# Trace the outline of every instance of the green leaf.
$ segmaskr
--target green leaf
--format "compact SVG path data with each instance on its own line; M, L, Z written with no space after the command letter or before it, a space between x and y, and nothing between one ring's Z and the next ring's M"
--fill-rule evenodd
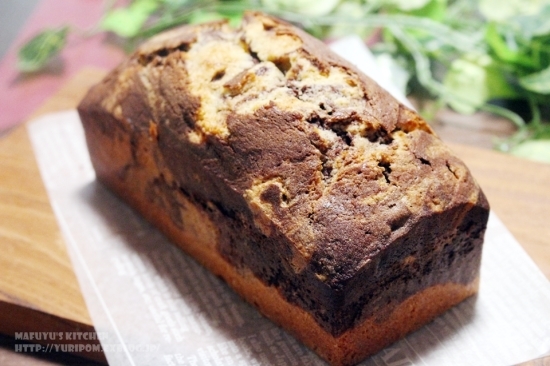
M209 12L201 10L197 10L190 15L188 22L191 24L196 24L214 21L216 20L220 20L224 19L224 16L219 13L215 12Z
M292 12L311 17L326 15L336 8L340 0L262 0L261 2L268 10L277 11Z
M333 16L338 17L345 17L350 19L361 20L367 13L368 9L364 6L356 2L347 1L341 3L332 13ZM366 37L371 30L361 25L339 24L334 24L326 36L336 38L352 34L356 34L362 37Z
M391 6L393 6L399 10L405 12L409 12L415 10L417 10L423 8L429 4L431 0L387 0L384 2Z
M101 22L100 26L103 30L112 32L124 38L130 38L137 35L149 17L158 7L158 0L137 0L129 6L125 8L118 8L108 12Z
M224 18L228 20L230 25L235 28L239 27L242 21L243 15L243 11L233 11L231 12L220 12L220 13Z
M66 39L69 28L66 26L58 29L47 29L41 32L25 44L18 52L18 57L17 68L23 72L32 72L37 71L46 66L50 60L58 54L62 50L66 43Z
M161 0L162 5L168 7L166 8L170 11L178 10L181 9L181 8L192 0Z
M480 60L479 61L484 68L486 74L485 79L485 83L487 90L487 100L500 99L515 99L520 97L517 90L513 88L509 80L507 74L503 69L499 68L495 62L488 56L481 56L484 61Z
M415 16L424 17L439 21L443 20L446 14L447 6L447 0L430 0L424 7L411 11L410 14Z
M212 11L205 11L200 9L191 13L187 22L191 24L196 24L214 21L221 20L228 20L229 24L234 27L238 26L242 20L242 12L226 12L218 11L220 12Z
M417 39L409 35L400 28L396 26L388 26L388 30L400 41L404 48L406 48L414 60L416 77L421 85L428 91L437 96L445 95L445 87L438 81L433 78L430 60L427 55L424 54L422 50L422 46Z
M468 114L472 113L479 109L490 100L499 98L506 99L516 98L518 94L509 84L504 73L497 66L490 57L484 54L479 55L471 54L467 54L461 58L453 61L444 81L444 85L449 93L445 100L452 108L461 113Z
M452 64L444 80L444 85L451 95L444 100L455 110L460 113L467 114L472 114L487 101L489 96L486 84L486 73L485 68L477 63L467 59L456 59Z
M526 158L537 161L541 162L550 163L550 140L530 140L519 144L511 148L510 153L516 156Z
M550 3L548 0L479 0L479 11L488 20L500 22L504 22L517 15L529 15L536 14L541 8L543 6Z
M510 23L516 27L520 31L522 35L526 40L530 40L534 37L548 35L550 32L550 4L545 6L538 12L534 14L528 15L522 15L516 16L510 19Z
M536 93L545 94L550 94L550 67L549 67L539 72L530 74L524 77L519 78L519 82L522 87L528 90Z
M511 48L513 37L507 36L508 43L504 39L504 38L499 31L499 25L493 21L487 25L485 36L486 41L496 57L506 63L520 65L525 67L532 68L535 66L533 60L528 56L522 52L517 44L513 44Z

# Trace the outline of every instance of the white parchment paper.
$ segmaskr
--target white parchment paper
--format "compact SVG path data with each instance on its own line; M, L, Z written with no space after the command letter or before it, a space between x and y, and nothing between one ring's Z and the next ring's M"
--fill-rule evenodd
M222 282L184 254L122 202L97 182L89 159L79 118L74 110L46 116L29 124L28 129L46 188L64 236L91 315L110 365L322 365L323 361L285 332L263 317L254 309L245 303ZM496 216L491 214L483 254L480 293L444 314L431 323L365 361L362 365L510 365L533 359L550 353L550 284Z

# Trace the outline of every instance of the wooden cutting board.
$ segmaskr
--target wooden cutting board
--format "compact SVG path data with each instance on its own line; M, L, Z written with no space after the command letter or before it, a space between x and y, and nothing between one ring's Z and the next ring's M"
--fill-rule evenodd
M25 127L21 126L0 136L0 253L0 332L13 337L16 332L49 331L93 331L93 326L84 301L60 232L46 194ZM467 164L487 195L492 208L550 280L550 187L550 166L516 158L493 151L451 143L451 147ZM31 119L46 113L75 108L90 86L97 82L105 75L104 71L93 69L84 69L58 91L38 110L34 113ZM80 352L82 356L105 362L103 354ZM530 365L550 365L550 359L530 362Z

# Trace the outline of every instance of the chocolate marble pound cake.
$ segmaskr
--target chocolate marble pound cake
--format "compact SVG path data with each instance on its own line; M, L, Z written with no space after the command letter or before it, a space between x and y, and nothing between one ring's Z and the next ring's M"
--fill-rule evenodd
M235 291L333 365L346 365L356 363L409 333L477 291L482 244L489 208L485 197L463 163L453 155L421 118L352 66L331 52L324 44L291 25L260 13L248 12L239 30L220 22L180 28L161 34L142 45L132 56L91 89L78 108L97 177L212 272L224 279Z

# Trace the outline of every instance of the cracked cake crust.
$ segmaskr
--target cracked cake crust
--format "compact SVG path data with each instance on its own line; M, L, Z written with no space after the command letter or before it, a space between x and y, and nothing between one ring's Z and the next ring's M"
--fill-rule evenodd
M333 364L353 363L389 344L475 292L477 288L482 243L489 209L486 199L464 164L456 158L417 114L401 104L355 68L328 50L322 43L289 24L260 13L248 12L241 27L234 31L224 21L179 28L153 38L88 93L79 108L91 156L98 178L122 197L213 272L220 275L245 298ZM411 304L421 304L424 310L411 313ZM282 307L296 314L281 312ZM262 299L254 293L266 293Z

